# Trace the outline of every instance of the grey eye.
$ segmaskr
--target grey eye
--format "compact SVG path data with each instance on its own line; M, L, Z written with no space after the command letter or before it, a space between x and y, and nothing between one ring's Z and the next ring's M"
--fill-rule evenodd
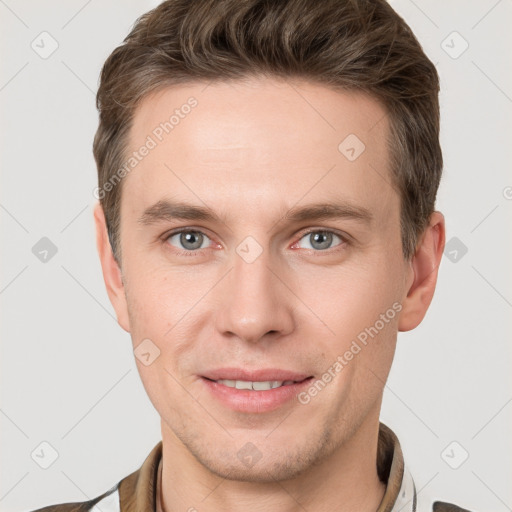
M203 242L208 240L208 237L202 233L198 231L182 231L169 236L168 240L170 243L173 238L178 237L179 244L178 248L182 248L186 250L194 251L194 250L202 248Z
M322 231L318 230L306 234L300 239L302 240L304 239L310 243L310 247L301 247L303 248L319 250L324 250L329 249L333 241L334 237L338 238L342 243L342 240L339 236L332 232L328 231Z

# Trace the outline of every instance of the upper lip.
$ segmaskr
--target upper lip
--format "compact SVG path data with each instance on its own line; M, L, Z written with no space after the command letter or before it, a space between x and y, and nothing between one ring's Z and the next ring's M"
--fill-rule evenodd
M204 374L202 376L212 380L238 380L255 382L274 381L285 381L290 380L297 381L301 381L311 376L310 374L300 373L284 369L272 368L253 370L248 370L241 368L221 368L208 371Z

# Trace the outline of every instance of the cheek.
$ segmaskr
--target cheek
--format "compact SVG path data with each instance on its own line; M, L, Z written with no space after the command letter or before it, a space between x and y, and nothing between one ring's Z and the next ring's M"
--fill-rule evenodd
M361 330L374 324L381 314L385 313L400 298L399 289L396 284L397 280L393 273L387 270L382 271L382 265L373 264L359 267L354 266L341 268L337 271L332 269L310 274L308 278L300 279L297 294L326 325L333 331L335 336L354 336Z
M130 319L132 341L134 349L144 340L148 339L156 345L160 355L150 367L144 367L138 362L140 374L147 391L156 398L163 388L174 389L178 394L179 386L174 379L187 385L191 374L195 374L197 359L197 341L201 339L201 331L210 320L211 301L207 293L215 281L214 277L199 273L196 269L192 271L177 270L167 267L157 267L149 271L132 274L127 289L127 300Z
M303 313L311 318L306 324L310 331L307 335L315 339L316 348L320 347L327 368L337 361L343 364L342 377L336 381L335 389L345 389L350 381L356 395L374 397L381 391L393 359L395 349L398 317L401 306L399 301L400 297L396 283L398 272L389 266L374 262L363 266L359 261L358 264L335 271L331 270L322 276L320 273L303 281L305 287L301 287L305 301L319 318L322 324L308 312ZM343 400L343 394L334 400Z
M127 285L126 293L132 329L132 333L149 337L149 333L159 338L163 337L179 323L181 319L185 317L194 305L205 293L201 285L209 280L205 277L199 276L190 272L179 271L169 268L156 267L146 272L136 271L127 274Z

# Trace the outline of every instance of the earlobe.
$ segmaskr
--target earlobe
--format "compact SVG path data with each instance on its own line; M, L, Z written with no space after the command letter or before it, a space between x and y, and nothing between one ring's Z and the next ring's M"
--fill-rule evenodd
M412 282L408 288L407 295L402 303L403 308L401 312L398 327L399 331L408 331L418 326L423 319L432 300L437 282L438 271L445 244L445 227L444 216L439 212L434 212L431 216L428 226L422 236L410 264L412 276Z
M124 285L121 270L113 254L108 235L104 213L101 205L98 201L94 208L94 218L96 230L96 243L107 293L116 313L118 323L125 331L130 332L129 318Z

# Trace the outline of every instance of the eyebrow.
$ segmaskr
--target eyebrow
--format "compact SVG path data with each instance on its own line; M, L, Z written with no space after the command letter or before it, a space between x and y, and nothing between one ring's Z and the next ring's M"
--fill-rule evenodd
M349 219L361 221L369 225L373 219L371 211L361 206L345 203L338 203L328 202L326 203L319 203L298 207L291 208L281 219L292 223L297 223L305 221L335 219ZM193 220L215 222L224 222L214 211L207 207L198 206L180 202L172 202L168 200L160 200L144 210L143 214L138 219L138 223L145 225L149 225L161 222L176 220Z

